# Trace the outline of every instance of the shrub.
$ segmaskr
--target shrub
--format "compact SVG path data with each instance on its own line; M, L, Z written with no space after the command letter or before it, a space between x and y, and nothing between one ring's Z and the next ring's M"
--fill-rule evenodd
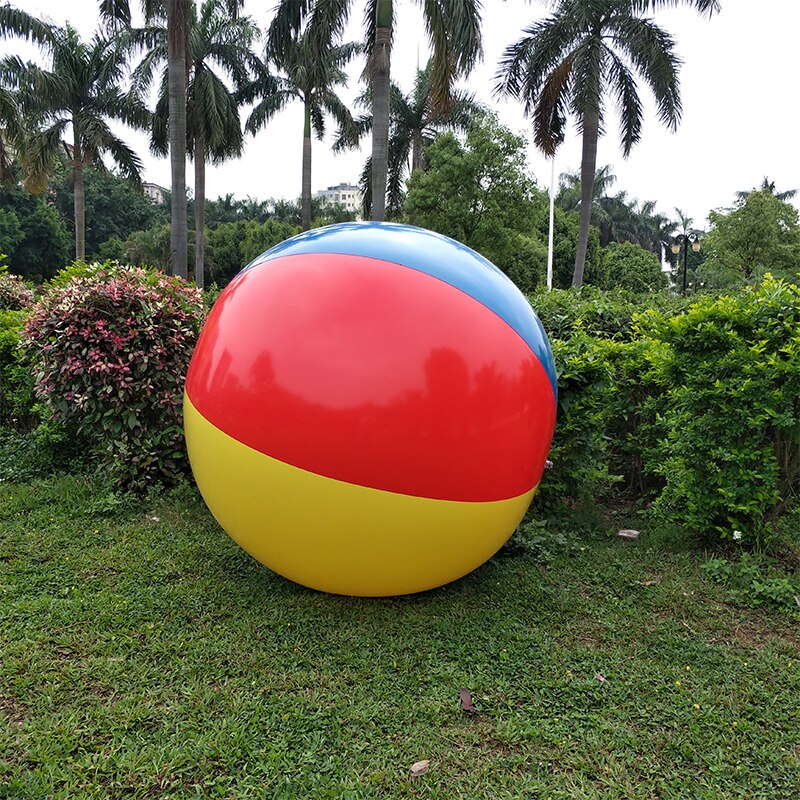
M791 612L800 618L800 579L782 572L763 558L743 552L737 561L720 558L712 559L703 564L704 571L716 582L728 588L733 599L743 604L757 607L764 605Z
M553 340L552 344L558 379L558 396L557 421L550 457L554 468L545 472L537 497L540 504L547 504L558 498L582 499L602 493L614 480L608 470L608 441L606 435L609 412L615 391L614 377L610 353L617 345L612 341L596 339L582 332L576 332L569 340Z
M125 485L137 487L153 479L173 480L186 470L186 461L181 423L182 387L188 363L204 317L202 298L199 290L154 271L108 264L94 264L64 285L50 287L31 312L24 329L25 345L33 366L36 395L43 401L52 419L70 429L89 446L100 467Z
M34 301L33 293L20 276L10 273L5 262L5 256L0 253L0 310L18 310L31 306Z
M644 292L669 288L669 279L668 274L662 271L660 259L654 254L631 242L611 242L603 252L604 267L610 286L638 292Z
M686 314L674 318L654 317L648 334L665 345L655 350L654 376L663 394L663 421L666 434L662 443L659 469L666 484L655 505L666 517L702 532L713 531L725 539L737 532L752 544L770 535L773 521L785 503L797 495L800 471L800 287L768 277L761 286L723 297L701 297Z
M548 335L552 339L569 339L575 330L597 337L626 341L640 337L636 325L639 316L651 310L672 314L680 313L690 305L688 300L661 292L642 294L621 290L603 291L591 286L585 286L579 289L555 290L536 293L529 298Z
M34 401L33 380L30 369L22 363L20 346L21 335L26 313L18 310L0 310L0 428L24 429L32 425Z
M254 220L247 220L221 224L208 231L206 257L208 271L213 282L223 287L252 260L275 245L299 233L299 227L274 220L268 220L262 223Z

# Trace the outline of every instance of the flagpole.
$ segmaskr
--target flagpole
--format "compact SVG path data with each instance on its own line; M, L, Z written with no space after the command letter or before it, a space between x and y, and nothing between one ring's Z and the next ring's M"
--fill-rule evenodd
M553 271L554 230L554 202L555 180L555 155L551 159L550 205L549 212L548 260L547 263L547 289L552 291Z

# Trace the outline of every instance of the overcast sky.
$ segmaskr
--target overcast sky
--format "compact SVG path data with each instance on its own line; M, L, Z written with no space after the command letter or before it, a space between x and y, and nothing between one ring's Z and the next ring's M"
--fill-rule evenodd
M800 188L798 64L797 32L800 28L800 3L796 0L721 0L722 12L709 21L684 8L657 13L656 20L674 35L683 65L681 72L683 118L677 133L668 132L658 123L646 87L641 89L648 110L641 141L626 161L620 154L616 124L611 119L598 150L598 165L611 164L618 181L613 188L641 200L655 200L659 210L671 216L676 205L692 217L697 227L704 227L710 209L730 206L736 191L754 188L767 175L780 190ZM257 198L300 196L302 107L295 103L248 143L243 159L207 169L207 197L212 198L229 193ZM468 80L468 88L498 111L502 123L528 137L529 126L518 104L491 100L492 80L501 51L520 36L523 26L548 12L544 3L519 0L484 0L484 62ZM417 5L411 0L395 0L398 10L397 34L392 56L392 77L406 91L410 90L418 61L425 63L427 46ZM88 38L97 26L97 0L16 0L15 5L60 24L68 21ZM316 190L340 182L356 182L364 160L363 153L331 155L327 141L313 143L312 188ZM169 162L149 156L144 135L126 131L125 137L144 158L145 179L169 187ZM573 122L556 160L556 172L579 168L580 139ZM542 188L549 187L550 166L530 145L529 168ZM276 0L248 0L245 10L264 29ZM347 39L361 39L362 1L356 0ZM349 101L357 94L361 64L353 62L351 86L342 94ZM3 50L23 51L15 42L0 42Z

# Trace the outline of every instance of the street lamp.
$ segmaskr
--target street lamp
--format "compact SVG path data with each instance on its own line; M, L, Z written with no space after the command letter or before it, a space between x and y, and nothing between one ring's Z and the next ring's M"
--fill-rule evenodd
M678 255L683 248L683 270L682 295L686 295L687 285L688 252L690 245L693 252L699 252L701 248L701 238L699 232L688 232L690 233L680 234L676 237L671 249L673 254Z

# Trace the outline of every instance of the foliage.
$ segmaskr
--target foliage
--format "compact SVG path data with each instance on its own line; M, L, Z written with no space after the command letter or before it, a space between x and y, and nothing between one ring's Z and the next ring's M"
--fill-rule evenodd
M611 242L603 252L604 272L609 285L603 288L620 288L641 293L668 288L669 282L667 274L662 271L660 260L657 256L636 244L628 242L621 243Z
M64 220L46 196L34 196L18 186L0 186L0 252L5 252L9 258L15 273L32 282L41 283L49 278L66 263L70 256L70 237Z
M17 90L22 110L36 120L40 128L27 144L24 162L27 188L41 192L58 163L64 136L68 128L73 132L69 159L70 179L73 188L76 258L85 258L85 241L84 168L102 165L103 154L110 156L125 176L138 183L141 164L139 157L109 127L107 120L116 120L135 127L144 128L150 123L150 111L136 98L122 93L120 87L125 71L126 49L119 39L99 33L88 42L82 41L77 31L69 23L63 28L48 24L47 36L37 43L49 58L49 69L15 56L8 56L0 61L0 81Z
M556 206L554 214L553 288L565 289L570 288L580 228L580 221L577 213L567 213ZM591 226L588 233L585 266L585 283L593 286L606 285L598 228ZM549 222L548 213L539 213L537 225L540 238L543 242L547 242Z
M237 222L254 221L263 223L270 219L299 227L302 222L302 210L300 200L273 199L259 200L249 197L237 200L231 193L215 200L208 200L206 204L206 223L208 228L212 229L225 222ZM316 196L311 198L312 227L355 220L355 213L347 211L341 203L331 203L324 197Z
M616 483L643 501L653 500L653 513L705 541L733 538L734 532L752 547L772 538L775 522L800 491L800 307L798 286L768 278L761 286L729 296L703 296L693 302L656 292L640 297L586 290L534 295L532 301L550 335L559 375L559 416L552 451L554 469L543 477L541 502L546 504L554 498L584 500L605 497Z
M765 605L800 614L800 577L795 578L777 571L762 559L745 552L735 562L725 558L711 559L703 565L704 571L717 582L729 588L734 599L756 607Z
M112 261L146 267L156 267L166 273L170 271L171 259L171 226L167 224L145 230L132 232L124 242L114 237L100 245L100 256L107 261ZM190 247L188 258L189 268L193 270L194 262L194 250ZM194 231L189 231L189 244L193 241Z
M18 420L12 420L12 428L0 424L0 482L28 482L57 475L62 476L88 470L88 456L80 441L64 426L51 419L40 420L40 415L47 413L37 405L22 430ZM33 381L29 380L25 388L29 399L33 401Z
M671 243L677 224L658 212L654 201L640 201L628 197L625 190L609 195L610 188L616 181L616 176L611 173L609 164L596 170L592 190L591 223L598 228L601 246L605 248L612 242L632 242L661 258L665 246ZM565 172L560 175L558 192L555 201L557 206L568 212L579 211L581 200L581 180L579 172Z
M474 95L461 90L451 91L450 102L445 106L434 103L432 65L430 60L425 68L417 70L412 91L405 95L397 84L391 86L389 101L389 125L386 210L388 218L401 218L406 178L416 170L426 170L428 166L424 149L431 145L439 133L445 130L464 133L468 130L474 117L487 110L476 101ZM365 137L372 132L372 115L368 111L354 121L350 128L339 130L334 146L334 151L357 147ZM371 214L372 165L370 156L364 166L359 183L363 197L363 214L366 219ZM371 93L367 90L356 99L357 105L368 109L371 104Z
M659 118L669 129L676 130L681 113L678 73L680 63L673 38L652 19L649 13L659 6L681 4L681 0L599 0L589 3L555 0L552 14L529 24L521 39L506 48L501 59L496 87L499 92L514 97L524 103L526 113L532 117L535 144L546 156L553 157L563 138L568 115L576 116L583 140L583 157L581 167L582 194L580 209L580 232L571 285L580 287L583 283L587 239L592 211L592 199L598 137L603 133L608 96L613 99L618 111L622 152L626 158L641 136L644 108L639 96L638 77L648 84L655 98ZM708 14L718 9L718 0L688 0L688 4Z
M647 319L648 334L663 344L654 363L655 379L664 393L663 423L666 433L660 470L666 485L655 506L668 518L700 531L712 531L726 539L738 530L750 544L770 535L772 519L799 490L800 477L800 287L768 277L760 286L727 297L700 297L683 316Z
M266 125L271 118L294 100L302 101L304 112L301 190L302 228L307 231L311 226L311 161L312 133L320 140L324 137L326 116L331 116L341 128L351 128L353 124L352 115L337 93L348 84L346 66L362 48L357 42L340 43L342 29L314 14L302 31L295 29L282 35L279 42L272 37L267 44L268 64L256 65L255 78L240 89L239 98L245 102L253 102L254 106L246 124L247 132L255 133ZM280 75L276 76L270 66L276 68Z
M21 334L26 314L20 310L0 310L0 429L25 429L30 425L33 415L34 398L33 391L33 378L30 370L23 362L20 348ZM4 276L0 272L0 282Z
M51 288L34 307L25 324L24 340L36 380L35 389L54 421L70 429L91 448L101 470L128 486L142 486L155 479L174 480L187 469L181 422L182 383L204 314L200 291L154 271L96 263L85 277L75 277L64 286Z
M212 280L222 288L242 269L251 261L266 250L300 232L300 227L272 220L261 223L254 221L233 222L220 224L214 229L208 232L207 262Z
M0 252L0 311L7 310L19 310L29 307L34 301L33 293L20 276L10 273L5 262L5 255Z
M597 339L577 329L568 340L553 340L552 344L558 378L557 424L550 454L554 467L543 475L537 498L539 503L546 505L557 498L600 497L615 480L609 471L607 428L609 424L609 413L615 393L615 377L608 353L620 345L610 340Z
M419 0L430 50L431 93L433 104L442 110L452 102L454 85L457 79L467 76L480 58L482 50L481 19L481 4L476 0L463 0L443 6ZM389 139L391 45L396 16L392 0L371 0L366 12L364 46L366 65L363 76L369 88L372 102L373 135L370 162L372 171L371 190L373 220L383 221L385 217ZM268 49L278 63L289 55L301 29L316 31L318 37L344 30L353 2L348 0L330 3L297 2L293 0L281 0L271 23L268 40Z
M640 335L636 322L638 315L648 310L662 311L667 314L678 313L690 305L688 300L663 293L650 293L643 295L622 290L602 291L590 285L578 289L542 291L531 296L530 300L550 339L568 339L576 329L596 338L629 341Z
M708 255L698 275L709 286L725 287L761 279L766 272L796 282L800 271L800 228L797 211L792 205L779 199L766 190L749 192L735 208L725 213L713 211L709 214L711 229L702 244Z
M464 145L451 133L441 134L425 152L429 166L427 172L415 171L408 183L408 192L404 209L406 216L416 224L449 236L476 250L506 272L513 271L518 284L529 292L540 282L546 262L546 251L536 227L539 218L546 213L546 196L537 189L526 168L524 140L505 128L491 115L482 115L470 126Z
M147 229L168 223L168 215L164 207L155 203L130 181L109 170L89 168L84 171L84 200L87 218L90 222L86 230L86 254L89 259L99 257L103 243L111 239L125 239L135 231ZM73 189L64 170L58 170L51 184L54 205L70 226L74 225Z

